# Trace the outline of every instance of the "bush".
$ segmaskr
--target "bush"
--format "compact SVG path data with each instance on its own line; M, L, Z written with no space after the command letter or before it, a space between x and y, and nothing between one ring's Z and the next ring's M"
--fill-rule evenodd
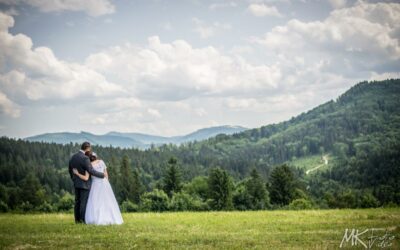
M208 189L208 180L206 176L198 176L194 178L188 183L183 186L184 193L185 192L189 194L193 197L197 196L203 199L207 199Z
M208 207L206 203L202 201L199 197L195 196L192 196L188 194L183 192L179 192L179 193L174 194L169 204L169 209L175 211L190 211L188 210L196 211L200 211L207 210Z
M209 207L207 202L204 201L200 198L196 196L194 198L193 196L192 210L197 211L206 211L210 210L210 207Z
M352 190L349 189L342 193L339 193L337 199L339 207L340 208L356 208L357 206L357 200L356 195L353 190Z
M2 201L0 201L0 212L8 212L9 209L7 204Z
M26 201L22 202L22 203L18 205L16 210L26 212L33 210L34 206L28 201L24 202Z
M313 207L312 203L309 200L302 198L298 199L296 199L292 201L289 205L289 209L294 210L301 210L314 208Z
M234 193L233 194L233 201L235 209L243 211L249 209L250 209L251 200L250 202L250 200L251 198L248 193L244 182L240 182L235 189Z
M152 191L144 193L141 198L141 210L146 211L153 211L162 212L168 210L168 207L169 199L167 195L163 190L156 189Z
M58 202L57 207L59 211L69 211L73 209L74 205L74 197L68 192L66 192L61 198Z
M45 200L45 202L36 208L36 211L50 213L48 212L53 212L55 210L53 206L47 202Z
M372 193L368 192L367 192L362 195L359 206L363 208L379 207L379 202Z
M122 202L121 207L121 211L124 212L138 212L139 210L139 206L136 204L128 200L124 200L126 201Z
M399 207L399 204L393 203L395 202L390 202L383 205L384 208L395 208Z
M181 192L177 192L179 193L175 193L170 201L169 205L169 209L175 211L186 211L191 210L193 201L192 202L192 198L189 194Z

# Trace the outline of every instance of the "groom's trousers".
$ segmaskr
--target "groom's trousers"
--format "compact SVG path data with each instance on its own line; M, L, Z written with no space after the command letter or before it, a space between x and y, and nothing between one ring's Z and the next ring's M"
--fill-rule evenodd
M85 214L86 210L87 202L89 195L90 190L87 189L75 188L75 205L74 210L75 222L78 223L85 223Z

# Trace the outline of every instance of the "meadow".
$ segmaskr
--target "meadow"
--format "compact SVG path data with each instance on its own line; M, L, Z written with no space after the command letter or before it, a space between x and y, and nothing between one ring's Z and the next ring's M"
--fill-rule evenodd
M147 213L123 213L125 223L120 226L104 226L74 225L72 214L0 214L0 249L141 249L338 249L343 238L346 228L362 230L373 228L384 228L389 231L385 238L380 238L372 245L372 249L400 249L400 208L378 208L374 209L309 210L295 211L278 210L274 211L189 212ZM345 249L364 249L363 245L352 246L350 241L344 244ZM369 231L361 236L366 244ZM378 231L374 235L384 236L384 231ZM388 244L386 247L378 246L379 242Z

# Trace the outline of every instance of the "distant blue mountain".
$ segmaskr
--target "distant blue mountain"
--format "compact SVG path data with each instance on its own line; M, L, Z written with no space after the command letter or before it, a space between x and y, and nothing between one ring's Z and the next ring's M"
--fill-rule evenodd
M175 137L173 137L176 141L177 143L181 143L193 141L198 141L205 140L209 138L213 137L219 134L223 134L230 135L235 133L239 133L248 129L240 126L234 126L224 125L226 126L221 126L206 128L201 129L187 135Z
M138 141L139 141L142 143L150 145L151 144L167 144L171 142L171 138L173 137L165 137L161 136L151 135L140 133L128 133L114 132L110 132L105 135L115 136L133 139L133 140Z
M75 133L63 132L58 133L48 133L34 136L25 138L26 140L31 141L48 142L52 142L62 144L77 143L81 143L84 141L88 141L95 145L110 146L126 148L129 147L139 147L141 148L145 146L144 144L131 138L124 137L111 135L97 135L86 132Z
M228 125L224 126L220 126L201 129L187 135L167 137L137 133L130 133L112 132L102 135L96 135L88 132L72 133L68 132L52 133L48 133L25 138L25 140L31 141L48 142L52 142L61 144L76 143L80 143L84 141L89 141L94 145L109 146L125 148L132 147L144 149L148 148L152 145L159 145L172 143L173 144L179 144L192 141L198 141L205 140L220 134L224 134L228 135L241 132L248 129L240 126L231 126Z

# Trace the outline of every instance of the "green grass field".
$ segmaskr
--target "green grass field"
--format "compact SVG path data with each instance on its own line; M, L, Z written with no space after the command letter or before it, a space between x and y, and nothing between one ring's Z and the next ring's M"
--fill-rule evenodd
M287 162L289 164L293 166L295 166L305 170L307 170L323 163L322 155L314 155L310 156L298 158L297 158ZM332 157L332 156L328 154L327 155L331 161ZM332 165L331 164L331 162L329 162L328 166Z
M137 213L123 214L125 223L120 226L100 226L74 225L72 214L0 214L0 249L55 249L60 248L83 249L174 249L178 248L189 249L332 249L338 249L346 228L352 228L363 230L370 228L386 228L394 238L390 242L393 246L384 249L400 249L400 208L386 208L379 209L282 211L228 212L190 212L168 213ZM352 247L348 242L345 249L364 249L361 247ZM373 249L380 249L375 242Z

